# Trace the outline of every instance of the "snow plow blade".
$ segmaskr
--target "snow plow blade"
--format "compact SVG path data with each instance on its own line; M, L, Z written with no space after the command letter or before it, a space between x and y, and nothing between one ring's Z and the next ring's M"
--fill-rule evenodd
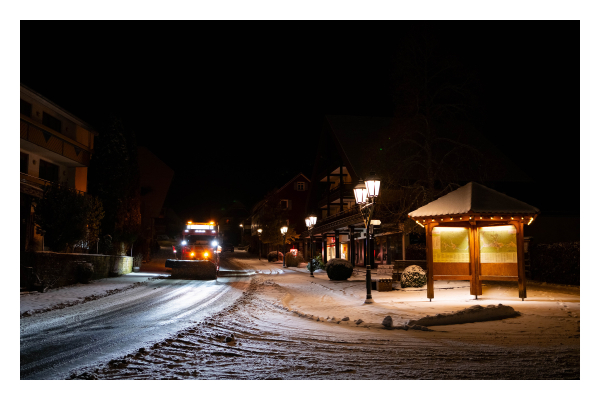
M204 260L174 260L170 259L165 261L165 268L172 268L171 278L176 279L208 280L212 280L217 279L218 267L212 261Z

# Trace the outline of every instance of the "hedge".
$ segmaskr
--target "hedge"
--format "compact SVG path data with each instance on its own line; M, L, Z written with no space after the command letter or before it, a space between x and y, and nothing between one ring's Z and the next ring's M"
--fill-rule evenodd
M529 268L532 280L552 283L574 285L580 285L580 242L561 242L563 243L545 244L541 244L532 243L530 247L531 267Z

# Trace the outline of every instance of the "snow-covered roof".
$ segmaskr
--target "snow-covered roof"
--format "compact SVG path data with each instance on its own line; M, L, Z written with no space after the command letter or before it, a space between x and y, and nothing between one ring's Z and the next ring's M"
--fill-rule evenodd
M524 214L535 214L539 213L539 209L521 201L474 182L469 183L422 207L409 213L409 217L414 218L434 216L453 215L473 213L501 213Z

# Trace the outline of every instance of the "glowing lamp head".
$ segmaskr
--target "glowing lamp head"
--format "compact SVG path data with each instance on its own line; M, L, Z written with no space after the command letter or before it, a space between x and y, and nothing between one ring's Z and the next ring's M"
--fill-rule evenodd
M355 200L357 204L365 204L367 201L367 189L365 183L361 180L359 180L358 184L355 186L353 190L354 190Z
M282 234L286 234L288 229L288 227L286 226L282 226L281 229L280 228Z
M217 242L215 239L212 243L212 246L215 247L216 247L218 243Z
M365 183L367 188L367 195L369 198L373 198L378 197L379 193L380 183L380 178L373 172L371 172L369 176L365 179Z
M186 245L187 243L186 239L185 241L184 239L181 243L182 245Z
M258 228L260 229L257 229L258 234L260 235L262 233L262 229Z

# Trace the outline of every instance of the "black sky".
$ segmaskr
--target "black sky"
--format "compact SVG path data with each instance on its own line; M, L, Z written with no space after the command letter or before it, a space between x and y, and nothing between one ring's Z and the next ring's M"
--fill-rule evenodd
M474 72L478 82L478 96L484 117L480 122L485 135L535 180L535 190L521 199L541 209L579 213L579 22L488 21L416 22L397 21L307 22L40 22L21 22L21 82L94 126L111 111L122 117L127 128L135 131L139 144L147 147L176 172L167 201L183 219L202 215L207 209L225 207L235 200L250 207L269 190L282 185L300 171L310 177L323 117L328 114L393 116L393 74L400 41L410 32L427 31Z

